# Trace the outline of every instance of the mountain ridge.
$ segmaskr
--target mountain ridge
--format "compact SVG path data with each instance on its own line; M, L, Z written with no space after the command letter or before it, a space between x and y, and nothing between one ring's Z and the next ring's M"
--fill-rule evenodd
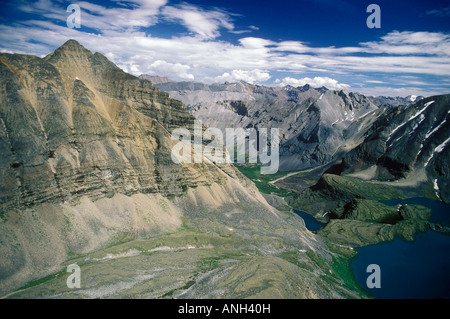
M169 78L156 75L141 74L139 77L147 79L162 90L166 92L181 90L187 90L189 85L197 85L197 91L202 88L211 90L212 87L215 90L229 86L235 86L239 84L268 88L280 88L287 91L296 90L303 92L313 89L320 93L331 90L324 86L320 87L314 87L309 84L304 84L306 85L296 87L288 84L284 86L267 86L249 83L242 80L237 82L231 82L227 81L223 83L215 83L209 84L198 81L174 81ZM419 101L426 97L424 96L410 95L402 97L403 96L370 96L366 95L368 99L370 99L373 104L379 107L390 107L402 105L409 105ZM360 94L360 93L351 91L351 92Z

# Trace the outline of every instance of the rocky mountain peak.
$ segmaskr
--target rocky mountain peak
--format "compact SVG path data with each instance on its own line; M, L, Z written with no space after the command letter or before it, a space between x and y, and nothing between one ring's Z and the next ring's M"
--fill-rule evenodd
M319 88L316 88L317 91L321 93L323 93L329 90L328 89L328 88L324 86L323 86Z
M81 81L91 89L109 86L108 82L104 80L107 79L114 81L136 80L137 78L130 74L126 73L102 54L98 52L93 53L75 40L68 40L61 46L54 51L42 59L55 67L64 75L63 80L68 84L72 83L75 79Z
M73 58L88 57L92 56L92 52L87 49L75 40L71 39L67 41L53 52L47 55L44 59L50 62L54 62L55 60Z
M87 49L77 41L73 39L68 39L64 44L59 47L59 49L66 50L85 50L91 52Z
M300 90L304 92L305 91L307 91L312 87L308 84L303 85L305 86L299 87Z

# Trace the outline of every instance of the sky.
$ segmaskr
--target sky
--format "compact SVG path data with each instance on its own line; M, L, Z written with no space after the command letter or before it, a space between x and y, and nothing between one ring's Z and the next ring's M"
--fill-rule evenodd
M396 96L450 94L450 0L435 1L399 0L257 0L120 0L108 1L20 0L16 1L2 1L0 5L0 52L30 54L43 57L57 48L69 39L74 39L93 52L100 52L125 71L137 76L143 74L165 76L175 81L224 82L246 81L250 83L271 86L301 86L307 84L317 87L325 86L330 89L341 89L371 95ZM79 28L73 26L73 10L66 11L71 3L79 6ZM367 8L374 3L379 7L379 15L374 18L374 11ZM371 29L368 21L380 23Z

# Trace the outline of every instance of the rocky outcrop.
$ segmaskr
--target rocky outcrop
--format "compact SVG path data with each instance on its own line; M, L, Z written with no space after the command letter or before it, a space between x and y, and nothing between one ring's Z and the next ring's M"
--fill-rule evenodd
M359 179L346 177L333 174L323 174L317 182L312 186L298 190L298 194L288 200L289 204L293 207L317 216L323 216L327 215L333 218L341 218L344 214L343 208L347 205L347 209L353 206L352 202L359 199L376 200L386 200L402 198L402 193L389 186L363 181Z

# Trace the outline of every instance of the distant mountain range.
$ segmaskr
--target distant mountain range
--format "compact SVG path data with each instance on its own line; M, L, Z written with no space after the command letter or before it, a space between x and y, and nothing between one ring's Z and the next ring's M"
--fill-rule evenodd
M241 82L209 85L195 82L169 82L154 84L172 97L185 103L193 116L203 121L206 126L218 127L223 130L227 127L255 128L278 127L281 135L280 146L280 169L286 171L310 168L331 163L343 159L340 170L346 173L354 173L365 169L359 176L368 176L372 179L395 180L407 178L416 179L417 184L424 183L431 186L437 197L450 202L449 183L449 149L450 125L448 120L450 104L448 95L424 98L423 96L394 97L370 97L341 90L335 91L324 88L314 88L308 85L301 87L268 87Z
M207 84L196 82L174 82L167 79L163 83L159 77L140 76L155 82L155 86L164 91L168 92L171 97L183 102L193 116L203 121L206 126L220 128L224 133L226 127L257 128L264 128L277 127L281 130L280 169L285 170L302 169L325 164L341 156L353 146L358 144L358 140L363 131L371 122L372 117L365 117L368 113L381 112L373 100L360 94L329 90L325 87L314 88L309 85L298 87L289 86L281 87L268 87L250 84L242 81L237 83ZM399 103L399 99L393 100Z
M402 105L410 105L419 101L425 97L421 96L410 95L406 97L387 97L383 96L373 97L368 97L376 106L381 107L394 107Z
M174 94L178 91L206 91L217 92L221 91L242 92L249 92L244 87L252 85L241 80L239 83L232 83L226 82L222 84L214 83L209 85L201 82L187 81L176 82L166 77L155 76L143 74L140 78L149 80L154 85L164 91ZM391 107L403 105L410 105L424 98L423 96L410 95L405 97L368 96L367 98L375 105L378 107ZM305 92L310 92L302 95L310 97L318 93L323 93L329 89L323 86L319 88L314 88L307 84L303 86L299 87L294 87L290 85L286 85L282 89L289 93L286 95L298 96ZM279 93L278 87L263 87L266 89L273 89L273 91ZM184 96L181 100L187 105L189 105L190 100L182 100L186 98ZM260 88L264 86L256 86ZM239 85L240 82L243 85Z

